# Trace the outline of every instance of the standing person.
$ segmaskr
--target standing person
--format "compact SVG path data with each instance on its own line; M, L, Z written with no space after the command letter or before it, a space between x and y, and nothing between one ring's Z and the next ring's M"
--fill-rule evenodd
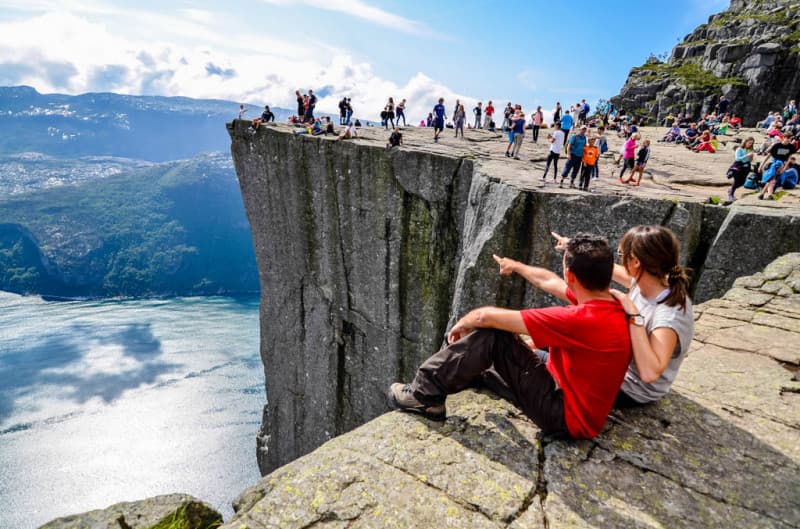
M736 189L743 186L752 168L751 165L755 157L754 144L754 137L747 137L744 141L736 150L734 163L727 173L728 178L733 178L733 182L728 192L728 201L723 205L729 205L736 201L735 194Z
M511 102L508 102L504 110L504 120L502 125L502 129L505 133L510 129L511 121L511 117L514 113L514 109L512 106Z
M346 114L347 102L347 98L342 98L342 99L338 104L338 106L340 114L340 125L345 125L346 123Z
M313 91L314 90L309 89L307 99L308 97L308 105L305 117L305 121L314 121L314 112L315 106L317 102L317 98Z
M626 140L623 146L623 163L618 182L627 184L630 180L633 174L635 154L636 152L637 142L640 137L638 133L634 133ZM622 179L627 169L631 171L631 176L627 179Z
M572 107L571 108L571 114L573 121L574 126L578 126L582 124L582 123L579 117L580 116L580 112L581 104L577 103Z
M302 95L300 90L296 90L295 95L296 93L297 111L297 118L301 121L303 121L305 114L304 100L304 96Z
M247 111L243 104L240 104L238 116L238 119L242 120L244 117Z
M597 130L596 144L599 150L599 154L603 154L608 151L608 146L607 139L605 135L605 127L601 125ZM599 179L599 157L598 162L594 165L592 175L593 180Z
M521 109L520 105L516 105L513 110L511 114L508 118L508 145L506 145L506 158L511 158L511 151L514 147L514 129L511 125L517 118L522 109Z
M533 114L532 123L532 140L534 143L538 143L538 139L539 133L543 120L543 114L541 106L537 106L536 112Z
M482 102L479 101L476 106L476 107L473 108L473 112L475 117L475 121L474 128L477 129L481 128L482 105Z
M514 145L512 151L512 156L515 160L519 160L519 153L523 143L526 120L525 115L522 111L521 106L517 110L516 116L512 118L512 128L514 139L513 137Z
M445 112L444 102L444 98L439 98L437 105L434 106L433 110L434 120L433 118L434 136L434 142L438 142L440 133L443 131L444 127Z
M455 137L458 137L459 129L461 132L461 136L463 140L464 137L464 123L466 119L465 112L463 104L459 103L454 114L454 121Z
M585 99L581 99L581 103L575 106L578 107L578 123L582 125L586 122L588 115L589 109L589 105L587 104Z
M574 124L572 116L568 113L564 113L561 120L561 129L564 134L565 143L569 140L570 133L572 128Z
M583 150L581 175L578 188L589 192L589 182L594 168L597 163L599 155L599 149L595 144L596 138L592 137L588 139L588 143Z
M558 176L558 162L564 142L564 136L563 132L560 128L560 122L556 121L554 125L555 130L552 134L548 133L547 138L550 143L550 147L546 164L545 170L540 180L545 183L551 162L553 163L554 171L554 184Z
M485 113L484 128L490 129L491 127L490 125L492 120L495 109L494 108L491 100L489 100L487 105L485 108Z
M637 186L639 186L643 177L643 173L650 156L650 139L644 139L641 147L637 153L635 164L631 174L630 180ZM639 173L639 178L634 180L637 172Z
M401 117L402 118L404 128L406 125L406 118L404 113L406 104L406 99L404 98L401 102L397 104L396 109L396 113L397 125L399 126Z
M560 102L557 102L555 108L553 112L553 120L554 124L561 121L562 109Z
M568 159L561 176L560 186L562 186L568 174L571 170L570 183L570 188L574 188L574 182L582 163L584 150L587 143L586 133L587 129L585 125L580 127L579 132L571 136L567 142L567 151Z
M384 109L384 118L383 123L386 129L389 130L389 123L391 122L392 129L394 129L394 120L395 116L394 109L395 109L393 99L392 97L389 97L388 101Z
M493 255L502 275L519 274L534 286L573 305L516 311L493 307L477 308L461 318L448 333L446 346L423 363L410 384L394 383L389 390L390 403L398 409L419 414L431 420L442 421L446 420L446 398L476 382L484 384L518 406L546 435L591 438L600 433L617 395L631 358L627 318L620 305L608 291L613 267L613 255L604 238L586 234L578 234L568 242L562 262L564 280L550 271ZM528 334L539 349L532 351L517 335Z
M345 124L349 126L353 113L353 108L351 102L351 98L347 97L346 109L346 113Z
M721 117L728 113L730 103L724 94L722 94L715 108L717 114Z

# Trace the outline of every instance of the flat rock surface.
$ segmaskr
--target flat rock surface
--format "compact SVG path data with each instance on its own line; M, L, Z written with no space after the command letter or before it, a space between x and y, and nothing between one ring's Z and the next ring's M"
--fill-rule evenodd
M448 398L448 421L439 424L408 414L393 411L325 444L313 452L271 473L241 495L235 505L237 516L222 527L229 529L332 527L365 528L495 527L528 528L794 528L800 527L800 383L798 376L800 333L797 323L800 312L800 252L779 258L759 274L741 279L725 297L696 306L696 338L670 395L657 404L612 412L603 433L591 441L555 441L543 438L537 428L512 405L487 393L469 390Z
M610 150L600 157L600 178L592 183L592 192L635 197L663 198L672 200L706 202L715 197L725 201L731 181L726 178L727 170L733 162L735 149L744 138L753 136L758 147L765 137L763 129L741 129L719 137L721 148L715 153L695 153L679 145L658 142L666 132L666 127L645 127L640 130L642 138L651 140L651 156L642 183L639 187L617 182L620 169L613 158L620 151L623 141L614 130L606 132ZM541 130L538 143L532 143L531 131L527 130L519 161L505 157L507 135L500 132L492 133L485 130L466 130L464 138L455 138L453 129L445 129L438 143L432 142L433 128L403 127L404 146L398 148L474 159L482 172L525 189L534 189L549 192L583 194L579 190L559 188L553 181L551 167L545 187L540 181L548 154L547 129ZM767 201L757 200L757 191L740 188L736 193L736 207L750 206L759 210L779 212L787 210L793 214L800 212L800 190L785 191L777 200ZM356 140L345 140L367 145L385 146L390 132L381 127L360 127ZM296 127L284 124L272 125L268 127L288 132ZM307 137L309 141L334 141L332 136ZM562 153L558 170L563 170L566 155ZM764 157L756 157L759 163Z

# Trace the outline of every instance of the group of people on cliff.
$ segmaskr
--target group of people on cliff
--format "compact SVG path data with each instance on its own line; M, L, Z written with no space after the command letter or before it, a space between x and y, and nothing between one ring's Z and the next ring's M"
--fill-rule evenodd
M560 274L506 257L494 256L502 276L518 274L531 285L565 302L566 306L516 310L487 306L472 310L457 321L447 334L447 345L420 365L411 383L392 383L388 392L390 404L399 410L415 413L434 421L445 421L447 396L470 387L484 387L513 402L548 436L580 439L593 437L599 434L612 408L641 406L666 396L688 352L693 335L694 321L687 271L679 263L680 244L674 233L664 226L635 226L623 236L614 252L605 237L583 233L567 238L554 233L556 251L563 252ZM612 281L628 289L627 293L609 288Z

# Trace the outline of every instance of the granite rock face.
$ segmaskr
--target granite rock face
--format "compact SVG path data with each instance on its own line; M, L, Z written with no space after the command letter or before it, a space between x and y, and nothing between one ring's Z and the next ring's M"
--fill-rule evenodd
M673 49L667 63L653 57L640 67L633 68L619 94L611 99L617 106L640 115L660 120L671 113L687 112L696 117L702 112L713 112L720 95L725 94L732 104L730 111L742 117L745 124L752 125L764 118L767 112L782 109L790 99L796 99L800 89L800 3L796 0L732 0L728 10L712 16L687 36Z
M722 294L738 276L759 271L776 256L800 249L800 213L790 197L769 205L723 208L679 192L674 184L633 197L628 190L586 194L573 190L536 187L538 162L519 165L493 156L494 138L476 131L471 142L431 144L426 131L406 129L406 148L386 152L382 131L364 129L356 142L340 142L304 136L295 137L285 125L265 127L253 138L246 131L247 121L231 124L232 152L254 238L262 288L261 349L268 398L257 446L262 475L385 412L383 393L392 381L410 378L418 364L441 346L449 322L476 305L495 305L519 308L553 303L518 277L499 277L492 253L560 271L561 256L552 250L551 230L567 234L585 231L607 234L612 244L636 224L666 224L680 236L685 262L695 269L697 301Z
M211 529L219 526L222 521L222 516L206 504L189 495L181 494L172 494L154 497L139 501L118 503L107 508L55 519L40 527L40 529Z
M550 441L514 406L487 393L470 390L449 397L447 422L437 423L397 411L385 414L280 468L241 494L234 504L236 515L224 529L359 528L462 528L651 528L750 527L784 529L800 527L800 349L800 252L781 257L757 275L742 278L721 298L696 306L696 338L671 393L660 402L634 409L614 410L603 432L592 441Z

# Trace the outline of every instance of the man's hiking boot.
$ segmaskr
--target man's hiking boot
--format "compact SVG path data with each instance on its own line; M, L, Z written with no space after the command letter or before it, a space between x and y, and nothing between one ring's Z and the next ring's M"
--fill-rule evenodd
M413 396L413 392L410 384L395 383L390 386L388 395L390 403L393 407L402 411L410 412L419 414L433 421L444 421L446 418L446 409L444 404L433 406L428 406L420 402Z

